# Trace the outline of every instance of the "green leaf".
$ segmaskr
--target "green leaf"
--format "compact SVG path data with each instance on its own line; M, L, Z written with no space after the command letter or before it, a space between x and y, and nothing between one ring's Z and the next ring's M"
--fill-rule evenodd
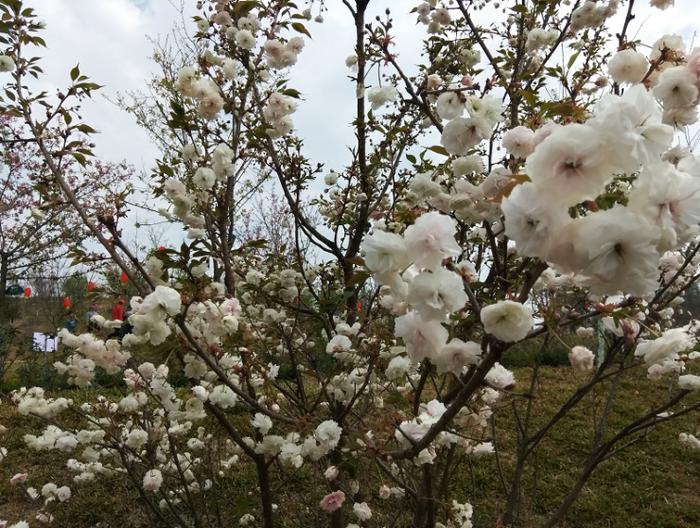
M428 147L428 150L445 156L449 156L449 154L447 150L442 146L438 145L433 145L435 146Z
M541 105L544 113L551 116L569 116L573 115L574 107L570 103L564 102L546 102Z
M71 68L70 74L71 80L74 81L78 78L80 74L79 65L76 65L72 70Z
M258 2L253 0L243 0L245 1L240 1L236 3L233 7L233 11L235 15L239 16L245 16L254 8L258 6Z
M281 93L285 95L293 98L298 99L300 98L301 94L298 90L292 88L288 88L281 91Z
M164 164L158 164L158 167L161 173L167 176L172 177L174 176L174 173L172 169L168 166Z
M567 63L567 69L570 69L577 59L580 53L580 50L572 54Z
M72 153L72 155L81 166L85 166L87 165L87 161L86 157L82 154L77 152Z
M534 92L530 90L521 90L517 93L527 102L528 105L533 106L537 103L537 98Z
M306 35L310 38L312 38L311 35L307 29L303 24L298 22L295 22L291 25L294 30L298 32Z
M104 86L96 83L82 82L80 83L75 85L75 88L83 89L84 91L89 92L93 90L97 90L103 87Z
M84 123L80 123L76 128L80 131L86 134L92 134L97 132L96 130L89 125Z
M36 36L34 37L33 38L33 43L36 45L43 47L47 47L47 45L45 41L42 37Z

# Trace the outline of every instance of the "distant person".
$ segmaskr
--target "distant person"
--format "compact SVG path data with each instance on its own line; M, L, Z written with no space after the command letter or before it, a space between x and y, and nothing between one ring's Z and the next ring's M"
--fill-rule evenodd
M122 325L118 330L119 336L119 341L125 336L133 332L133 326L128 322L128 318L133 314L130 308L125 315L124 321Z
M69 314L67 319L64 324L64 328L68 330L71 333L75 333L77 328L77 322L75 318L74 318L72 314Z
M113 307L112 314L112 319L117 320L124 321L124 316L125 310L124 306L125 302L124 299L119 299L118 303Z
M99 325L91 319L96 315L98 315L95 305L91 305L89 310L87 311L86 316L87 327L89 331L94 331L99 330Z
M122 338L127 335L133 333L133 327L128 321L129 316L132 315L132 311L129 309L124 315L123 323L119 328L115 328L108 336L108 339L115 339L121 342Z

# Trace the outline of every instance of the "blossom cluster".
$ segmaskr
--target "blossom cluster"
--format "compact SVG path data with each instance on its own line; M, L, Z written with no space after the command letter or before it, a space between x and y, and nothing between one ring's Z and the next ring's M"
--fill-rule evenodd
M544 138L531 134L533 147L525 162L524 170L530 181L517 186L501 204L505 219L505 235L515 241L519 254L542 258L561 273L575 274L579 284L589 286L594 293L613 294L621 291L640 296L649 295L657 286L659 261L664 252L677 249L693 237L700 215L700 207L695 197L700 189L700 180L661 157L671 146L673 132L671 127L662 123L658 104L642 85L629 88L622 96L607 95L597 104L592 116L585 124L550 125ZM592 203L612 183L630 193L627 204L618 203L608 209L597 211L589 205L587 213L571 217L569 209L582 203ZM618 178L625 174L637 174L636 179L625 189ZM521 134L515 129L508 133Z

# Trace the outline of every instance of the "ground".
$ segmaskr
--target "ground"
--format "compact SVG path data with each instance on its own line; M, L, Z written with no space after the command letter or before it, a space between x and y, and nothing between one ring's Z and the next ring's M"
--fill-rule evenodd
M665 528L688 528L700 526L700 451L694 451L676 441L679 431L694 432L698 426L698 414L659 427L598 469L563 524L567 528ZM9 455L0 464L0 518L15 521L32 511L32 504L20 489L9 484L10 477L20 469L30 473L30 484L39 488L47 481L70 485L74 490L74 498L56 512L57 526L76 528L139 527L148 525L138 507L138 496L129 493L120 480L105 480L86 487L72 484L70 475L51 453L31 453L23 446L22 435L36 431L36 422L16 414L11 406L4 403L0 408L0 422L8 428L0 444L9 450ZM525 479L526 497L520 516L521 527L536 527L558 503L574 480L590 440L590 424L594 406L591 398L560 424L540 449ZM503 496L495 456L475 460L453 483L453 489L474 505L474 527L496 527ZM653 384L634 377L622 384L611 415L611 431L644 412L668 389L663 383ZM557 404L583 379L581 374L565 367L541 369L540 389L534 406L536 422L542 423L557 409ZM257 504L252 490L254 476L241 473L223 484L237 499L223 503L223 513L233 527L239 515ZM510 470L514 440L510 405L505 405L497 414L502 468L507 474ZM292 502L303 480L280 487L289 496L279 498L286 508L316 508L316 498L308 506ZM516 369L519 388L526 388L530 369ZM76 401L91 396L89 391L75 391L70 394ZM282 526L295 526L287 521L290 516L281 516ZM316 496L318 490L310 490L309 496ZM400 507L395 501L391 507Z

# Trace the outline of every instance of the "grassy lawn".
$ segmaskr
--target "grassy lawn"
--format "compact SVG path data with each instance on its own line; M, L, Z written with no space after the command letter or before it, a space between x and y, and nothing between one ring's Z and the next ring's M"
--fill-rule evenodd
M699 416L690 414L677 422L662 425L601 466L593 475L563 525L568 528L612 527L617 528L688 528L700 526L700 451L694 451L676 441L679 431L696 432ZM20 488L12 487L8 482L14 472L21 469L30 473L29 484L39 488L47 481L70 485L75 497L56 511L56 526L76 528L138 527L149 526L138 505L138 495L128 492L121 478L103 479L87 486L74 484L71 473L62 467L61 458L51 453L31 453L23 446L22 435L38 431L39 422L17 415L11 406L0 405L0 422L8 428L0 443L11 452L0 465L0 518L14 521L35 511L34 506ZM519 517L521 526L538 527L566 493L576 477L591 441L591 419L600 412L601 398L588 398L555 428L535 454L525 474L525 497ZM474 460L452 483L456 499L474 504L474 527L495 527L504 500L495 456ZM544 424L573 389L584 379L570 368L541 368L539 386L533 408L533 427ZM622 383L611 413L609 431L613 433L631 419L646 412L651 404L660 402L668 389L663 385L631 379ZM301 508L314 526L322 524L324 519L317 507L318 498L325 493L323 485L309 479L303 468L285 483L274 483L281 512ZM231 526L236 526L239 515L257 507L254 473L238 472L226 477L218 496L235 498L222 500L222 512ZM496 415L501 465L507 481L512 467L515 439L511 403L502 401ZM523 391L528 387L529 369L516 369L517 389ZM91 391L73 391L70 397L77 401L91 397ZM279 515L280 526L302 526L290 521L292 516ZM306 487L307 505L296 502L300 487ZM371 525L381 526L384 515L378 514ZM382 503L388 508L401 507L395 500ZM379 484L361 480L364 487L375 489Z
M697 412L660 426L628 448L599 466L574 505L563 525L569 528L609 527L620 528L660 527L688 528L700 526L700 452L678 443L678 431L695 431L699 424ZM525 501L521 518L523 526L539 526L549 513L556 508L577 477L591 443L593 415L600 412L601 402L589 397L556 427L536 452L525 477ZM464 486L474 505L476 526L495 526L503 490L492 458L477 461L472 475L465 479ZM667 389L665 385L629 379L622 382L610 416L609 431L612 435L631 420L650 410L650 405L661 401ZM533 424L544 424L582 379L581 374L566 368L545 368L540 370L539 396L534 403ZM497 440L503 451L502 462L506 469L512 466L515 441L512 413L505 409L496 416L499 433ZM529 370L515 371L519 389L525 390Z

